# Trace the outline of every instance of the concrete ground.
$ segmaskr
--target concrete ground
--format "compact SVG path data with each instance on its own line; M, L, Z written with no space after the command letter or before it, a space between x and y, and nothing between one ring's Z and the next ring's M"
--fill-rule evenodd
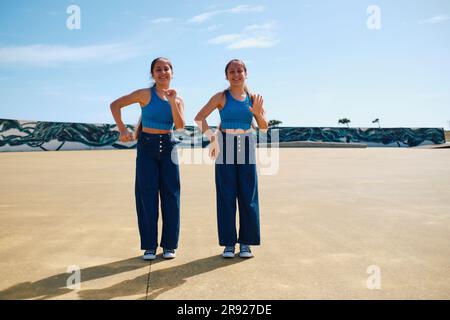
M450 151L444 150L389 148L350 149L287 149L279 150L279 171L272 175L259 174L262 246L254 247L255 258L225 260L220 257L216 228L214 166L206 164L181 164L182 208L180 246L175 260L165 261L160 257L152 263L141 260L134 200L135 150L0 153L0 299L450 299ZM70 266L78 266L81 270L81 289L67 289ZM207 152L197 148L196 153Z

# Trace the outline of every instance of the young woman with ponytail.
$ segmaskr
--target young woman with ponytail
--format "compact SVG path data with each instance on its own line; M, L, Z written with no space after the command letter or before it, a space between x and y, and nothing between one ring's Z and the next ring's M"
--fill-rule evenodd
M229 88L214 95L195 117L195 122L210 141L209 155L216 160L215 167L216 197L219 245L225 247L222 256L226 258L234 258L236 242L240 244L240 257L245 258L254 257L249 245L260 245L260 239L258 184L256 166L255 147L256 143L251 129L254 117L261 131L267 130L268 126L263 105L263 97L257 94L252 94L248 91L245 81L247 77L247 68L243 61L234 58L225 66L225 74L229 84ZM214 132L209 128L206 119L215 109L219 110L221 121L218 131ZM239 233L236 232L236 199L239 207Z
M185 125L184 114L184 103L181 97L177 96L177 91L169 86L173 75L173 68L171 63L167 58L160 57L152 60L150 72L155 84L150 88L139 89L112 102L110 108L120 132L120 141L125 142L137 139L136 175L135 188L136 206L141 243L141 249L145 250L143 258L147 260L155 260L158 243L158 232L159 200L161 201L162 225L162 235L160 245L163 249L163 257L167 259L174 258L178 245L180 222L180 181L177 150L175 141L172 134L172 129L182 130ZM121 108L135 103L140 103L142 113L134 137L127 129L121 119Z

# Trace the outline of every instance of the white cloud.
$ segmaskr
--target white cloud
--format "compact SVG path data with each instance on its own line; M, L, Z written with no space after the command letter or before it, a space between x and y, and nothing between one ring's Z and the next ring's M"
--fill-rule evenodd
M218 36L209 40L208 39L208 43L215 44L227 44L226 48L232 50L236 49L255 48L266 48L275 46L278 42L274 35L273 30L275 26L275 22L268 22L268 23L257 25L252 25L245 27L241 33L235 34L226 34Z
M174 21L174 18L170 17L161 17L163 18L159 18L151 20L150 21L151 23L156 24L168 23Z
M208 42L213 44L217 44L228 43L241 39L242 35L238 34L224 34L226 35L222 35L209 40Z
M72 47L61 45L45 45L41 44L22 46L0 47L0 65L21 65L44 66L51 66L64 63L105 62L114 62L128 59L146 53L134 45L123 43L112 43L114 44L96 45Z
M263 6L240 5L230 9L221 10L217 10L205 12L195 16L188 20L189 23L202 23L220 14L236 14L248 12L260 12L266 9L265 8L264 6Z
M443 23L449 20L450 20L450 17L447 15L437 15L430 18L422 20L419 21L420 24L434 24Z
M270 31L275 27L275 23L273 22L269 22L264 24L258 25L258 24L247 26L244 30L244 32L255 32L266 31Z
M234 13L251 12L260 12L266 9L265 8L264 6L256 6L244 5L240 5L231 9L225 10L224 11L228 13Z
M252 37L244 38L231 44L226 47L229 49L235 49L254 48L266 48L274 46L278 41L275 40L270 37L265 37L259 36L261 37Z
M188 20L188 22L193 23L201 23L206 21L210 19L214 16L219 14L223 11L209 11L211 12L206 12L195 16Z

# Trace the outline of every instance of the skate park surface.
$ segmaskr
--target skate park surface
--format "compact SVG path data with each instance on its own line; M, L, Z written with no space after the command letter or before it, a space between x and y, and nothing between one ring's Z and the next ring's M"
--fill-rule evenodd
M0 175L2 179L0 198L0 299L324 299L450 299L450 152L446 149L377 148L279 148L278 171L274 174L259 174L261 245L252 247L255 257L250 259L222 259L217 237L214 174L214 164L181 164L181 224L179 248L175 260L163 260L159 247L157 260L142 261L134 199L135 164L136 150L104 150L0 153ZM79 270L80 287L70 287L77 272L72 270ZM191 150L205 157L206 149Z

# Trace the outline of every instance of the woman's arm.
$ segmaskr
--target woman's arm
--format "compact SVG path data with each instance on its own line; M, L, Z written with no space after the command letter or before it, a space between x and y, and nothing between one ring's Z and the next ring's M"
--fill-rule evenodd
M172 116L173 118L175 127L177 131L180 131L184 129L185 125L184 114L183 116L184 110L184 103L182 98L177 96L177 93L175 89L167 89L163 90L165 96L168 100L171 107Z
M216 134L210 129L207 123L206 119L215 109L224 105L224 101L225 97L222 91L213 96L203 108L199 111L194 120L197 125L202 133L205 134L210 142L209 147L209 156L214 160L217 158L220 151L220 147L217 138Z
M263 132L267 132L268 127L268 123L265 117L265 110L263 107L263 100L262 96L257 94L258 95L253 95L253 105L250 109L254 116L258 125L259 129Z
M120 140L125 142L133 140L131 133L129 133L125 125L122 120L121 115L121 108L122 108L135 103L139 103L142 106L146 104L146 100L149 100L149 89L139 89L127 95L121 97L117 99L110 104L110 108L114 119L121 135Z
M197 125L203 134L205 134L210 141L214 140L215 138L214 132L209 128L206 118L218 107L222 106L224 97L223 92L219 92L213 96L203 108L199 111L194 120Z
M178 98L175 105L171 105L173 118L174 120L174 124L177 131L181 131L183 130L185 126L184 111L184 102L182 98L178 96Z
M185 125L184 116L183 114L184 110L184 103L182 98L177 96L177 91L174 89L165 89L167 90L163 90L164 94L167 98L169 101L170 107L172 110L173 123L175 124L175 129L178 130L183 130Z

